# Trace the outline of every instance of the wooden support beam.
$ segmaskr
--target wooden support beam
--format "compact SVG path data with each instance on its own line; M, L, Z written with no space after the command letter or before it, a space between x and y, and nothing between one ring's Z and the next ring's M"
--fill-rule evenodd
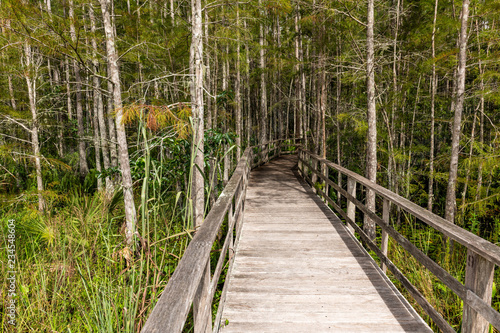
M212 323L211 312L207 309L211 309L212 299L208 297L210 289L210 260L208 260L207 264L194 298L193 303L194 331L194 333L210 333L212 328Z
M388 235L387 231L384 229L382 230L381 245L381 252L385 255L383 256L387 256L388 248ZM384 199L383 204L383 222L387 225L389 225L390 201L386 199ZM386 273L387 269L387 267L384 262L381 262L381 267L384 273Z
M353 178L349 177L348 178L347 187L347 191L351 196L356 197L356 182ZM351 220L355 222L355 213L356 207L354 203L348 199L347 204L347 215ZM354 229L351 225L347 225L349 231L353 234L354 234Z
M481 299L488 304L491 304L494 269L495 265L482 257L468 248L465 281L465 287L469 288L474 293ZM462 333L488 333L490 325L486 319L464 302L462 326Z

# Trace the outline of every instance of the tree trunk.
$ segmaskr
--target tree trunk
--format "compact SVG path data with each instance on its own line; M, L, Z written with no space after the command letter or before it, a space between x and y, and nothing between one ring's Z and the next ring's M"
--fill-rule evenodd
M319 71L318 83L318 87L319 91L317 101L318 99L318 106L319 116L317 120L318 126L318 153L322 158L326 158L326 115L327 93L326 66L325 40L323 39L326 37L325 32L324 25L320 29L320 38L319 42L320 46L318 71Z
M284 128L283 112L284 108L281 102L283 97L281 96L280 89L276 89L277 91L278 101L279 105L277 109L277 118L278 126L277 130L278 132L277 139L284 139ZM281 49L282 45L281 40L281 35L280 18L278 14L276 22L276 35L278 48ZM281 77L282 61L281 57L278 58L277 80L275 86L281 83Z
M337 58L339 63L337 67L336 80L336 110L335 108L336 114L336 138L337 143L336 145L337 159L337 163L340 167L342 165L341 161L341 154L340 121L339 116L341 108L341 70L342 64L340 56L341 52L341 38L338 39L337 54ZM338 180L337 180L339 187L342 187L342 174L338 171ZM339 190L337 194L338 203L340 204L341 200L341 194Z
M15 110L17 110L16 100L15 100L13 88L11 75L8 75L8 86L10 99L11 103L11 107Z
M69 61L67 57L65 57L65 65L66 81L67 101L68 119L72 119L73 118L72 107L71 90L70 81L70 74Z
M252 125L252 114L251 100L250 77L250 68L249 47L247 42L245 46L246 67L245 72L245 79L247 83L246 95L247 107L247 145L251 147ZM247 31L247 24L245 19L244 22L244 30Z
M206 59L205 62L206 74L205 79L206 77L206 88L209 93L212 94L211 81L212 79L210 71L210 54L207 49L205 52ZM212 100L211 96L208 96L206 106L206 129L213 129L216 127L212 122ZM205 35L204 33L205 44L208 45L208 40L209 24L205 24ZM208 22L208 11L205 11L205 22Z
M366 177L371 181L376 182L377 168L377 139L376 116L375 86L374 71L374 0L368 0L367 29L367 109L367 121L368 125L367 144L366 167ZM375 223L365 215L364 224L364 230L370 239L374 240L376 236L375 227ZM367 190L366 199L366 206L371 211L375 211L375 193L371 190Z
M43 184L40 153L39 136L39 127L36 100L36 96L37 64L34 63L34 59L31 47L27 41L24 46L26 67L29 74L25 76L28 90L29 103L32 119L31 140L33 149L33 153L35 161L35 165L37 184L38 208L40 212L44 212L45 206L45 201L43 197L43 193L44 189Z
M479 65L478 63L480 78L481 76L480 85L480 93L481 91L480 100L480 120L479 137L479 141L480 149L483 150L484 148L484 109L485 105L484 90L485 88L483 75L484 71L484 67L482 64L480 44L478 40L479 50ZM475 197L475 201L478 201L480 199L483 180L483 170L484 158L479 163L478 169L477 184ZM487 57L489 52L489 48L487 48Z
M298 4L296 5L295 26L295 56L296 60L295 73L297 75L296 80L296 91L295 96L296 102L296 106L294 109L294 123L295 131L294 135L295 137L299 136L301 138L303 137L302 116L304 97L302 94L302 54L301 50L302 46L301 37L301 30L299 25L300 15L300 8Z
M104 169L110 169L110 161L108 145L107 130L105 122L103 99L102 98L100 80L95 74L93 77L93 97L94 111L98 120L98 126L95 127L99 129L100 137L100 148L102 152ZM93 69L96 73L99 71L99 64L97 58L98 46L95 37L91 37L92 51L92 57ZM89 10L89 15L91 23L91 28L92 36L94 36L96 32L95 18L93 5L90 3ZM108 194L111 193L113 185L109 176L105 178L106 187L105 189Z
M137 220L133 192L133 186L129 158L127 141L125 127L123 121L123 109L121 93L120 76L120 71L118 63L118 54L115 48L115 40L114 29L112 24L110 11L112 4L112 0L98 0L100 1L106 38L106 47L110 80L113 86L113 104L115 112L116 130L119 153L119 160L121 173L125 207L126 229L126 242L128 246L134 246L134 236L137 232L136 224Z
M462 192L461 211L460 220L464 220L465 216L465 212L466 198L470 177L472 166L472 158L475 140L476 123L477 115L477 108L473 115L473 121L471 135L469 151L466 172L466 177L464 185Z
M467 24L469 13L469 0L464 0L462 5L461 26L459 41L459 53L457 73L456 97L456 101L454 104L454 118L452 130L452 134L451 155L449 175L445 207L445 219L453 223L455 217L456 195L455 191L458 173L459 145L460 145L461 123L465 92L466 61L467 43Z
M260 97L260 136L259 143L264 145L267 141L267 126L268 118L267 101L266 78L265 72L266 68L265 50L264 48L265 44L264 31L264 27L262 23L260 23L259 28L260 59L260 67L261 71L260 80ZM259 0L259 7L262 13L262 0ZM262 155L264 162L266 159L264 155Z
M110 162L111 166L115 168L118 167L118 158L117 139L117 135L115 121L115 117L113 103L114 88L111 79L111 72L109 62L107 64L107 74L108 78L107 85L108 92L107 101L107 115L108 119L109 139Z
M432 59L431 96L431 117L430 140L430 151L429 174L428 204L427 209L432 212L433 207L434 193L434 163L435 153L434 149L435 143L435 104L436 88L437 80L436 76L435 51L435 43L436 25L438 6L438 0L435 1L433 22L432 39Z
M174 0L170 0L170 13L172 26L175 26L175 15Z
M240 52L239 29L239 6L237 3L236 12L237 20L236 24L237 34L237 43L236 47L237 51L236 62L236 69L235 92L235 97L236 111L235 109L236 117L236 135L237 157L237 161L239 161L241 154L241 148L242 142L241 138L242 134L242 116L241 93L241 88L240 57Z
M421 76L419 76L419 80L418 80L416 96L412 118L409 147L408 158L407 168L406 173L406 198L409 198L410 194L411 173L412 151L414 136L415 122L417 107L419 102L420 84L421 80Z
M85 137L84 124L82 102L82 86L80 72L80 66L75 58L73 61L73 67L75 76L76 96L76 104L77 126L78 143L79 161L79 169L80 175L83 179L88 173L88 164L86 156ZM73 0L69 0L70 33L72 41L75 45L78 43L77 39L75 27L74 6Z
M192 12L192 41L190 53L190 71L194 75L191 84L191 99L193 119L193 153L195 153L192 180L193 219L194 228L199 227L203 223L204 213L204 144L203 140L204 136L204 114L203 91L203 67L202 16L201 0L191 0Z
M97 172L102 173L102 168L100 155L102 150L100 140L98 116L98 106L95 102L93 105L92 116L91 115L93 127L93 137L95 150L96 168ZM97 180L97 187L98 191L101 191L103 186L102 182L102 178L98 177Z

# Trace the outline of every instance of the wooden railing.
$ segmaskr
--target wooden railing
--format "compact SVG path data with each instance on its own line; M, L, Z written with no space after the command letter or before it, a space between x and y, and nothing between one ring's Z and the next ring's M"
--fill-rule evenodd
M387 256L388 240L390 235L396 242L432 273L464 302L461 333L485 333L489 331L489 324L500 330L500 313L491 307L492 289L495 265L500 265L500 247L493 244L451 223L427 210L355 173L305 150L299 150L299 169L303 177L314 187L317 193L333 207L344 219L351 232L357 232L366 245L377 255L381 262L384 272L388 268L413 298L425 311L442 332L456 332L451 326L394 264ZM436 230L441 232L444 236L466 247L467 251L467 257L465 279L465 286L446 270L430 258L389 224L390 203L395 205ZM367 216L381 228L381 240L380 249L355 222L356 208ZM383 200L383 208L382 217L369 210L356 196L356 185L362 185L366 191L370 190ZM347 191L331 180L328 175L332 171L347 177ZM329 195L330 187L347 199L346 212ZM315 186L317 181L321 182L325 186Z
M141 332L145 333L160 332L176 333L182 331L192 306L195 333L217 332L220 324L222 306L225 300L226 285L224 284L215 321L212 328L212 304L221 273L225 265L229 265L229 271L231 270L235 245L238 241L242 223L249 173L251 168L261 165L271 159L280 155L285 147L296 147L295 143L285 144L285 140L276 140L263 145L246 148L231 178L191 241L177 267ZM221 228L227 222L227 232L214 273L211 272L210 258L213 245Z

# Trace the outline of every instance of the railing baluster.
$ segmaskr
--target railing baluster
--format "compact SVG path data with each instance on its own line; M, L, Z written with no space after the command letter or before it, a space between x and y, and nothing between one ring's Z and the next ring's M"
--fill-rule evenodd
M324 163L323 162L321 163L323 174L324 175L327 180L329 176L329 170L328 166ZM329 184L325 181L323 181L324 191L325 194L328 198L329 194ZM326 199L324 199L325 201L326 203Z
M212 322L211 311L206 310L211 308L211 299L208 299L209 292L210 286L210 259L209 257L207 264L194 298L193 301L194 331L196 333L207 333L211 332Z
M303 154L305 153L301 150L299 150L298 155L299 159L298 163L298 167L299 171L302 175L304 177L303 167L303 163L302 163L301 159L303 159Z
M312 188L315 193L317 192L315 186L316 183L318 178L317 174L312 170L311 169L312 175L311 174L311 179L312 185L311 183ZM314 159L311 159L312 164L313 168L314 169L318 170L318 160Z
M338 172L338 184L339 188L342 188L342 174L339 170ZM337 191L337 202L340 207L341 205L341 195L340 191Z
M354 197L356 197L356 181L350 177L348 177L347 186L347 192ZM354 203L348 200L347 201L347 214L350 219L354 222L356 221L355 218L355 213L356 207ZM354 234L354 228L348 224L347 223L347 227L349 231L353 234Z
M469 249L468 248L465 281L465 286L468 288L488 304L491 304L494 269L495 265ZM480 315L468 305L464 303L462 326L462 332L467 333L485 333L489 332L489 323L485 318Z
M383 203L383 220L386 225L389 225L390 202L389 200L384 198ZM387 256L388 250L388 233L384 230L382 230L381 245L381 252L386 256ZM381 268L385 274L387 270L387 266L382 261Z

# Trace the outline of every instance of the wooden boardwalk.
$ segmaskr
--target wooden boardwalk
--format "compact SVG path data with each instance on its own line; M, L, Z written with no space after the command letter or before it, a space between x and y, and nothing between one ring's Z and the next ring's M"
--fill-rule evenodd
M251 173L244 214L244 221L234 263L231 269L221 323L220 332L432 332L365 251L347 230L342 223L294 172L297 156L287 156L275 160Z

